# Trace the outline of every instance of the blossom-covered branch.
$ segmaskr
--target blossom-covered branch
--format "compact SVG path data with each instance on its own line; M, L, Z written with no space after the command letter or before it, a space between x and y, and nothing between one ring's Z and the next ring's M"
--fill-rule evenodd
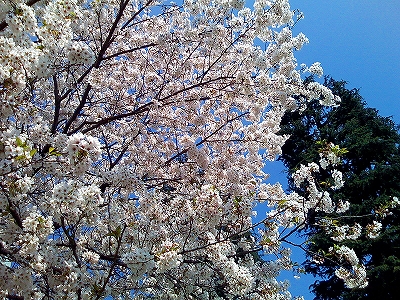
M287 0L266 1L256 0L253 9L245 7L242 1L186 1L181 5L151 0L99 0L7 1L0 3L1 30L0 37L0 165L1 174L0 209L0 294L8 299L93 299L108 298L206 299L231 298L254 299L291 299L286 284L276 279L282 269L291 269L290 252L281 245L289 235L308 222L310 210L330 211L336 208L327 192L315 183L316 165L303 166L296 175L299 184L308 184L309 198L285 194L279 186L266 186L265 159L275 160L287 138L278 134L284 111L298 109L307 100L317 98L326 104L336 104L338 98L320 85L303 83L293 52L308 41L304 34L293 36L290 29L293 13ZM255 203L266 203L271 207L267 216L257 225L252 220ZM332 188L339 188L342 180L336 171ZM261 251L264 255L274 254L274 260L260 260ZM321 72L320 64L314 64L309 71ZM260 39L265 45L265 50L255 44ZM374 234L378 231L376 226L369 231Z

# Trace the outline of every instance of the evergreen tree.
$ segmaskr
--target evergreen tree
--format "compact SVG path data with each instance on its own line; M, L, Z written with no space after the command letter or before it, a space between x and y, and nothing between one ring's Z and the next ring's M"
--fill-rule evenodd
M346 245L353 248L366 265L369 284L366 289L358 290L347 289L342 281L334 275L337 266L328 260L317 263L313 258L318 257L318 253L327 252L332 240L317 224L322 215L316 212L312 219L316 222L309 223L304 232L311 242L307 244L307 259L304 265L305 271L323 278L310 286L317 299L397 299L400 291L400 210L388 206L394 197L400 197L400 137L397 127L391 118L380 116L376 109L367 108L357 89L347 90L345 81L336 81L328 77L324 84L336 95L341 96L341 105L332 109L322 106L318 100L311 101L303 113L295 112L286 114L282 122L282 133L292 135L284 146L281 158L287 168L290 176L302 164L317 160L323 147L332 143L348 150L342 157L342 162L338 169L343 172L345 183L342 189L334 192L334 201L345 200L350 201L350 207L345 218L334 214L330 216L335 224L353 226L357 223L364 227L372 223L372 218L378 216L382 225L381 235L376 238L369 238L367 231L357 240L338 241L337 245ZM306 190L296 189L291 180L288 188L304 194ZM391 213L385 213L389 209Z

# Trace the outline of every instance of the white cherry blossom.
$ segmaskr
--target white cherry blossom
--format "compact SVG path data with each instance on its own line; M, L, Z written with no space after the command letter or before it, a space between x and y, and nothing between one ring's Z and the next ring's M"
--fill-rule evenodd
M267 185L266 160L275 160L287 138L278 134L283 113L300 108L310 99L318 99L326 105L336 105L339 99L318 83L304 84L293 53L309 41L303 33L293 37L290 27L294 15L287 0L256 0L252 9L239 0L219 1L187 1L177 4L162 1L110 0L59 0L17 1L5 0L0 3L0 261L0 294L7 299L143 299L147 297L162 299L291 299L287 282L277 281L280 271L292 269L290 253L285 247L290 235L307 224L310 211L340 212L345 205L333 203L328 191L320 188L314 177L321 169L316 163L300 167L294 178L296 184L308 186L309 198L285 193L280 185ZM253 223L255 204L268 206L268 213L260 224ZM335 157L328 151L320 164L323 169L336 164ZM333 171L333 190L343 185L341 173ZM318 63L309 68L316 74L323 72ZM349 270L340 269L337 276L347 279ZM363 268L352 262L353 271L362 274ZM350 250L339 255L348 259ZM376 234L377 224L369 232Z

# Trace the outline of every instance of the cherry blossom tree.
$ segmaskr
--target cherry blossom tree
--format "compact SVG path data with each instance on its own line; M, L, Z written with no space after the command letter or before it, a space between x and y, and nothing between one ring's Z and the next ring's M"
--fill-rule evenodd
M291 299L287 283L276 279L282 269L293 269L289 251L282 243L308 222L309 210L340 210L343 204L331 201L328 190L342 185L340 174L332 171L336 179L330 188L322 189L313 178L320 168L316 163L304 166L294 175L298 184L308 186L308 197L284 193L280 185L266 185L265 160L275 160L288 136L278 135L280 121L285 111L300 109L308 99L318 99L327 106L339 102L328 89L317 83L304 84L293 53L308 41L305 35L292 36L291 27L297 19L287 0L255 0L253 9L247 8L241 0L189 1L180 4L150 0L39 0L19 1L5 0L0 3L0 162L1 166L0 199L0 292L5 299L145 299ZM367 283L362 268L351 249L335 248L331 250L339 260L346 261L339 276L362 286ZM252 214L256 203L270 207L262 222L254 225ZM307 69L319 75L323 70L317 62ZM263 252L267 259L261 260L257 254Z

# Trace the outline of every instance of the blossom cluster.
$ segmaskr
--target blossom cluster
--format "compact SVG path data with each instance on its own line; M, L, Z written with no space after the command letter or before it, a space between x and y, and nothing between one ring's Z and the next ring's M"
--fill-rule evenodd
M368 282L366 276L366 271L365 266L359 264L359 260L354 251L346 246L341 246L339 247L335 247L335 249L331 248L331 252L332 251L338 255L342 260L351 265L351 270L347 269L348 268L341 267L335 271L336 276L344 280L347 287L352 288L362 288L367 286Z
M356 223L355 222L354 226L345 225L341 226L334 226L331 234L332 234L331 238L335 241L340 242L348 239L352 239L352 240L356 239L360 237L362 232L362 227L360 224Z
M382 228L382 224L379 222L374 220L372 224L367 225L366 229L367 231L367 237L373 239L377 238L379 235L380 231Z

